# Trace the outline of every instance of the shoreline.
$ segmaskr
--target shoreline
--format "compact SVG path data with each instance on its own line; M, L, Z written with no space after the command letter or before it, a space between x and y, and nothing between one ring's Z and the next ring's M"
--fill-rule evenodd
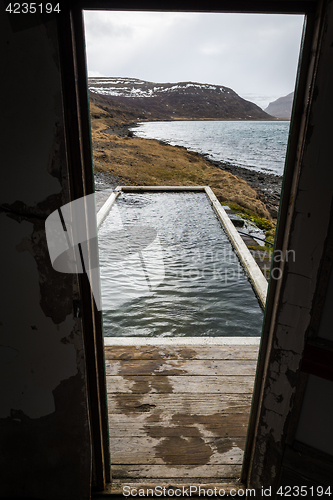
M272 216L272 217L277 218L281 193L282 183L283 177L272 174L257 171L218 161L211 160L204 155L202 155L216 167L239 177L246 181L258 194L259 199L264 202Z
M232 174L246 181L248 185L256 191L260 200L266 205L272 217L277 219L281 193L283 176L258 171L217 160L214 160L209 157L208 153L201 153L188 149L184 146L179 146L177 145L172 147L182 148L187 151L192 152L209 162L214 167ZM144 139L149 140L157 140L161 145L168 146L172 146L168 142L156 139Z
M273 174L256 171L225 162L211 159L208 154L199 153L181 146L173 146L194 153L208 162L214 167L234 175L244 180L249 186L255 190L258 196L259 200L265 204L271 216L276 219L278 215L279 204L283 177ZM102 130L103 133L122 137L138 137L133 130L136 126L138 122L132 122ZM101 187L101 189L105 189L111 185L118 185L121 179L109 173L104 176L98 176L98 183ZM147 140L155 140L163 146L172 146L167 142L162 140L152 139L144 139ZM101 186L105 183L105 187Z

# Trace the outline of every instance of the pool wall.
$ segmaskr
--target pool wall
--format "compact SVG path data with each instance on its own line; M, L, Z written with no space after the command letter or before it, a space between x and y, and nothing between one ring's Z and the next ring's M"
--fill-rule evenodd
M104 337L104 346L126 346L131 345L138 346L171 346L176 347L199 346L229 346L233 345L237 346L244 345L253 345L259 347L261 337L171 337L167 338L165 337L161 338L143 337Z
M267 281L241 237L225 211L209 186L118 186L104 204L97 214L97 227L99 228L121 192L147 192L151 191L160 192L170 191L174 192L181 191L192 191L205 192L211 203L243 266L263 307L265 307L268 285Z

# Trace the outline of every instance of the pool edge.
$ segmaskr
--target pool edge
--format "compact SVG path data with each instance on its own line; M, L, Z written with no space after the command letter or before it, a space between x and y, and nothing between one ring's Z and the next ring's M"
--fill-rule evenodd
M265 307L268 285L267 281L252 255L222 206L209 186L206 186L204 189L210 201L222 224L229 237L232 244L244 267L250 279L263 307Z
M259 347L261 337L160 337L156 338L152 337L104 337L104 346L161 346L165 345L172 346L214 346L218 345L222 346L239 345L254 345Z
M267 281L253 257L222 206L209 186L117 186L106 201L97 214L97 228L99 228L118 196L122 192L172 191L176 192L183 191L201 191L206 193L230 240L248 275L263 308L265 307L268 285Z

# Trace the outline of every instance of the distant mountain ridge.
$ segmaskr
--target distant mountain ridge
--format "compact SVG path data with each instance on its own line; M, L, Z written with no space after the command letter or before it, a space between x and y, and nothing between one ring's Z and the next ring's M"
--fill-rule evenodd
M144 120L202 119L221 120L271 120L275 119L255 104L242 98L231 89L223 86L193 82L163 83L154 83L132 78L102 77L90 77L88 81L89 92L93 95L103 96L104 100L122 107L125 111L137 114L137 119Z
M290 120L291 116L293 100L294 96L294 92L293 92L285 96L281 97L274 101L269 104L265 111L271 115L280 118L284 118Z

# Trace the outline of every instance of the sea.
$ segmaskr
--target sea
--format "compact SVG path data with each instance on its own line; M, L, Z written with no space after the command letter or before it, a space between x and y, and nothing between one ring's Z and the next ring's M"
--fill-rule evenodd
M218 161L260 172L282 176L283 174L288 140L290 121L155 121L139 123L131 129L137 137L160 140L171 145L183 146L187 149L206 155L208 159Z

